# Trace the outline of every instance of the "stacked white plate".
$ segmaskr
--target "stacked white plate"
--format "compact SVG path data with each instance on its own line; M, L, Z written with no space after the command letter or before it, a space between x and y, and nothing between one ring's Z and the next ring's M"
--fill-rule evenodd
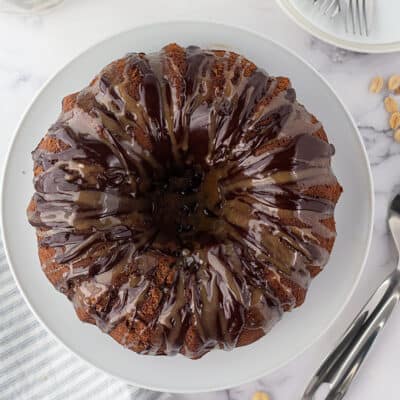
M370 53L380 53L400 51L400 0L366 0L373 2L373 8L371 22L371 30L368 36L363 36L350 32L346 32L344 24L344 18L341 14L332 19L322 14L312 0L276 0L277 2L285 12L295 23L314 36L333 45L355 51Z

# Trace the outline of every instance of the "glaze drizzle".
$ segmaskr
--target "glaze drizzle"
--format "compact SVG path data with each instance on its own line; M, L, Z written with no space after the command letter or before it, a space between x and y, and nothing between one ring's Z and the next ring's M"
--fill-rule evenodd
M124 336L118 341L143 354L175 354L179 352L195 359L215 347L227 349L235 347L244 329L267 332L285 310L295 307L296 299L284 277L306 290L310 280L309 266L324 267L330 254L321 242L332 239L336 234L322 222L333 216L335 202L307 194L310 187L338 184L329 164L335 149L316 134L322 126L297 102L294 88L280 88L280 81L234 53L209 51L191 46L184 50L184 60L179 63L167 48L155 54L131 53L124 59L105 68L89 86L77 94L71 109L64 110L45 137L65 144L55 152L40 144L33 153L34 166L42 170L34 179L33 209L28 212L29 222L38 229L39 246L54 249L54 256L43 263L44 270L54 263L65 269L56 286L74 302L76 310L84 310L87 319L109 333L124 326ZM136 332L139 321L151 328L151 338L143 343L131 339L130 332ZM280 297L270 280L274 280L286 294ZM194 332L196 346L187 338ZM161 272L161 264L168 264L167 272Z

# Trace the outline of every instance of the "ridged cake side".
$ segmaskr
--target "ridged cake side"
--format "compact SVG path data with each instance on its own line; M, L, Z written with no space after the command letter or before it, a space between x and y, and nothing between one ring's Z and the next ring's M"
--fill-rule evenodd
M326 264L335 239L334 208L342 190L331 170L330 163L334 150L318 120L299 104L287 78L270 76L243 57L231 52L202 50L193 46L185 48L172 44L153 54L131 54L106 66L87 88L64 99L62 113L33 152L35 193L28 208L29 222L36 227L41 266L52 284L72 301L80 319L96 325L126 347L142 354L181 354L196 359L214 348L229 349L254 342L268 331L284 312L302 304L310 281Z

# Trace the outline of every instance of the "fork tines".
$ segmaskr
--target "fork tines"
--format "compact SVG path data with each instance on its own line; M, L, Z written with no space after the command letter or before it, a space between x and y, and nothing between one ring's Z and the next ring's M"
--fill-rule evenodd
M345 11L345 20L346 32L349 32L355 34L359 33L362 37L365 34L367 37L369 34L368 20L367 11L367 2L371 0L347 0L347 8Z
M325 15L329 16L331 18L335 17L340 11L341 9L340 1L338 0L313 0L315 5L317 6L322 14Z

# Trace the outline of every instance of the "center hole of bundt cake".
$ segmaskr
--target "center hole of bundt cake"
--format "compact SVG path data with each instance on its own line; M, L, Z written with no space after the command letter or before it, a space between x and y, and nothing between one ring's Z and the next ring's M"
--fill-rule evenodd
M213 227L217 219L216 211L217 205L212 203L211 199L219 198L218 185L210 180L211 175L206 173L199 167L172 167L164 177L154 179L150 192L152 220L158 232L156 241L174 244L176 249L182 247L189 248L193 247L194 243L210 240L213 235Z

